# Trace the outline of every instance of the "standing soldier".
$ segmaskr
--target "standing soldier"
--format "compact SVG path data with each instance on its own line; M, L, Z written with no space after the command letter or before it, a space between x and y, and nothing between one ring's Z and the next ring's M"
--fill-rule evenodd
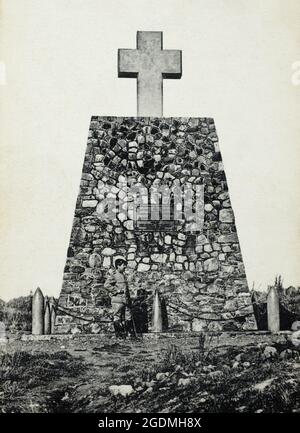
M124 273L127 263L124 259L118 258L115 262L115 269L108 274L104 287L108 289L111 297L111 302L113 314L113 323L116 337L121 338L126 338L128 329L131 333L133 327L131 313L131 300L127 281Z

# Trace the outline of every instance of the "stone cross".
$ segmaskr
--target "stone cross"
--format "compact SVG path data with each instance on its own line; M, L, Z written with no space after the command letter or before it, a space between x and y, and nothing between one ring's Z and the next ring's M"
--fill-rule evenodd
M118 49L118 77L137 78L137 116L153 116L162 117L163 113L163 78L171 79L170 78L176 79L181 78L182 72L182 52L179 50L163 50L163 43L162 32L137 31L137 49Z

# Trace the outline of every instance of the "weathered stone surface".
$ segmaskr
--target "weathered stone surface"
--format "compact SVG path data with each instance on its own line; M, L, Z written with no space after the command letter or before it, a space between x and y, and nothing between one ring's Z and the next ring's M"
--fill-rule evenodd
M193 118L133 118L93 117L82 177L64 275L59 305L85 317L104 320L97 323L101 331L112 330L111 318L110 295L104 285L117 257L127 259L126 276L133 300L141 291L145 293L148 310L152 311L154 290L158 288L168 307L169 328L188 330L220 330L230 327L235 330L252 329L256 327L251 310L251 303L246 304L241 297L234 313L229 307L231 301L248 292L245 273L224 173L213 120ZM145 219L149 226L138 226L133 206L133 196L127 193L129 186L142 187L148 190L166 185L170 188L182 188L188 185L194 190L204 182L204 218L202 230L197 230L192 216L172 220L175 210L182 209L174 204L168 220L160 218L165 207L155 200L158 220L146 220L149 216L147 211ZM58 310L56 332L94 332L88 323L67 315ZM120 200L109 218L105 219L103 199ZM198 319L199 311L205 311L205 318ZM76 293L77 301L70 301Z
M212 252L212 250L213 250L211 245L209 244L205 245L204 246L204 251L207 252Z
M191 378L193 377L189 378L180 378L178 381L178 387L185 387L190 385L195 378Z
M219 214L219 218L221 222L226 223L233 223L234 221L234 217L233 213L231 209L222 209Z
M134 391L133 387L130 385L112 385L110 386L109 387L109 391L110 391L112 395L116 396L120 395L124 397L126 397L132 394Z
M205 209L206 212L211 212L213 210L213 206L210 204L206 204L204 209Z
M137 49L119 49L118 56L118 77L137 78L138 116L162 116L162 108L163 104L162 91L162 84L163 78L180 78L182 73L181 54L181 50L162 50L162 32L142 31L137 31Z
M124 227L126 230L130 230L130 231L134 229L133 222L134 221L128 220L124 222Z
M111 262L111 258L109 257L104 257L103 262L103 268L108 268L110 267L112 263Z
M209 272L213 272L218 270L219 268L219 263L217 259L213 258L209 259L208 259L203 262L204 271Z
M82 203L82 207L85 208L95 208L97 206L98 202L97 200L83 200Z
M266 359L274 358L274 357L278 356L278 353L275 347L271 346L267 346L264 351L263 354L263 358Z
M207 329L207 325L205 320L195 319L192 322L192 331L198 332L203 331L205 331Z
M280 356L281 359L289 359L293 358L293 350L289 349L285 349L287 350L282 351L279 356Z
M152 313L152 332L161 332L164 330L163 321L163 317L162 306L161 297L158 291L159 290L156 290L154 295Z
M99 254L95 253L94 253L90 255L89 260L89 266L92 268L96 268L100 266L101 264L101 256Z
M296 321L292 323L291 329L292 331L296 331L300 330L300 321Z
M150 270L151 266L148 264L143 263L139 263L137 270L139 272L146 272Z
M297 348L300 347L300 330L293 332L290 338L291 343Z
M45 302L44 319L44 334L46 335L51 334L51 313L49 301L48 300Z
M37 288L32 298L32 334L35 335L43 335L44 333L44 297L40 288Z
M111 248L104 248L102 251L102 255L105 256L113 256L116 252L116 250Z
M51 305L50 315L51 313L51 334L55 334L55 330L56 316L56 309L53 303L49 305Z
M222 235L218 237L218 242L223 243L233 243L238 242L237 234L235 233L232 233L228 234Z
M278 332L280 329L280 315L279 296L276 288L274 287L270 287L267 297L267 309L268 325L268 329L272 332Z

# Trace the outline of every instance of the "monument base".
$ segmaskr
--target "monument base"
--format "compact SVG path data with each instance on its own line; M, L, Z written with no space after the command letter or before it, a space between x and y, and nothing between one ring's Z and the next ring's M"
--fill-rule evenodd
M136 315L151 329L151 317L154 291L158 290L166 306L168 329L176 331L236 331L256 329L256 325L226 180L213 118L164 118L92 117L88 141L68 252L57 314L55 333L75 332L91 333L112 332L111 294L105 284L117 258L123 258L127 261L126 276ZM194 213L188 216L184 215L185 203L179 219L177 206L170 199L169 214L161 195L158 201L150 199L152 207L147 216L142 212L138 221L128 190L137 185L149 191L156 187L181 188L188 186L196 192L199 185L203 185L202 209L198 210L196 193L191 199L190 206ZM109 199L118 202L112 217L105 218L103 201ZM203 216L201 228L195 221L199 217L195 209Z

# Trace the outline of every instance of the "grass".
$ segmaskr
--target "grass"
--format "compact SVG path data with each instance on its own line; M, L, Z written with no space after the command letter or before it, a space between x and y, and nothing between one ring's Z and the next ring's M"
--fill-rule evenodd
M23 351L18 351L11 354L9 353L0 355L0 411L5 412L29 412L33 410L32 400L36 394L40 394L34 389L44 387L61 378L76 377L85 370L81 361L76 360L67 352L63 351L51 353L46 353L42 352L33 354ZM28 396L26 404L26 395Z
M108 412L113 411L122 412L127 410L146 412L283 412L300 411L300 391L299 372L293 366L300 355L295 351L294 360L283 360L278 357L271 360L266 360L262 357L263 349L258 347L247 347L242 350L242 360L237 367L233 368L236 355L241 354L241 349L234 348L212 350L207 357L202 351L186 352L172 344L158 362L148 366L148 368L140 371L129 371L127 377L122 376L122 384L131 384L136 390L139 385L141 390L127 398L107 396L107 400L101 409ZM270 379L275 379L262 390L256 389L254 385ZM181 387L177 385L180 378L192 378L187 386ZM167 372L169 376L162 380L156 380L157 374ZM146 391L149 387L153 388L150 392Z
M149 358L149 353L139 353L128 362L128 357L122 355L124 347L114 347L115 361L111 374L102 376L103 371L107 366L102 364L103 360L101 353L97 354L103 368L98 368L87 358L85 363L66 352L40 353L17 352L0 356L0 406L3 412L25 412L29 411L48 412L89 412L93 413L132 412L164 412L169 413L216 412L300 412L300 404L299 351L293 350L291 358L283 359L278 355L271 359L265 359L263 355L264 347L259 345L220 347L212 348L199 344L198 348L188 350L172 343L162 352L157 360ZM113 385L132 385L134 392L129 397L112 396L108 386ZM279 353L289 347L287 343L277 347Z

